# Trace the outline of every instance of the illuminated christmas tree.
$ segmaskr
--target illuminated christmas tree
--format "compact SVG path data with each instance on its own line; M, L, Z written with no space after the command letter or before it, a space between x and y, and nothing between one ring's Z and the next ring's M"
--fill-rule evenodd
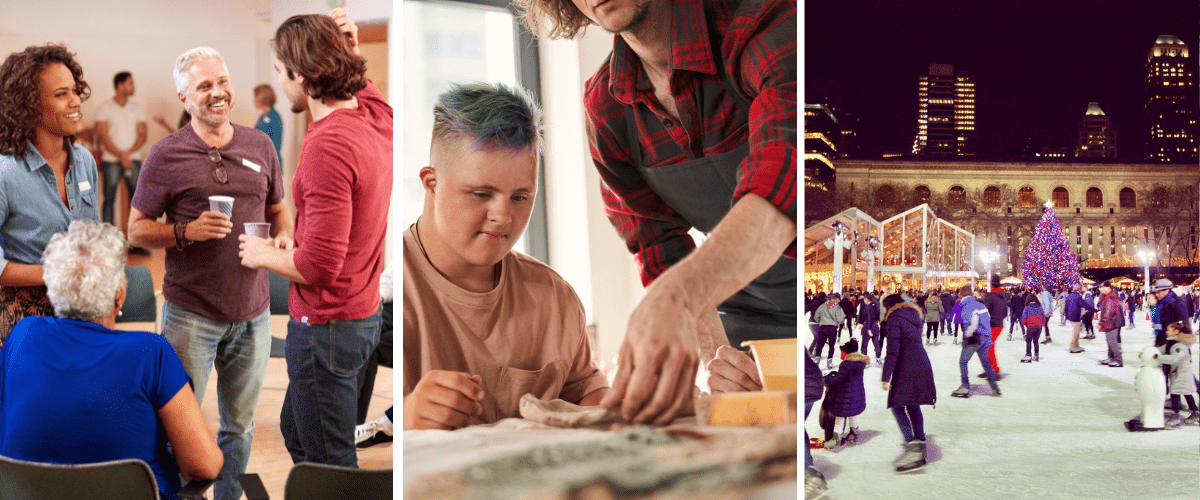
M1059 289L1071 286L1079 282L1080 278L1077 258L1071 250L1064 235L1064 231L1057 218L1051 202L1047 202L1046 207L1035 229L1033 237L1025 251L1025 258L1021 266L1023 285Z

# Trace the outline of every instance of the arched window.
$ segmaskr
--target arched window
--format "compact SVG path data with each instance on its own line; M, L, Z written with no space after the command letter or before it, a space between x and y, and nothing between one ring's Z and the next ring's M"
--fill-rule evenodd
M915 188L914 192L918 203L929 203L931 196L931 191L927 186L921 185Z
M1037 205L1033 188L1028 186L1026 186L1019 189L1018 194L1018 207L1033 207Z
M964 203L966 199L966 195L965 190L962 186L955 185L950 188L948 195L948 201L951 205L955 205L959 204Z
M1091 187L1086 192L1086 203L1087 207L1103 207L1103 196L1101 190L1095 187Z
M992 186L988 186L984 191L983 202L986 207L999 207L1001 202L1001 196L999 188Z
M1070 203L1069 191L1065 188L1060 186L1055 188L1052 192L1052 200L1056 208L1057 207L1064 208L1069 207Z
M894 188L890 185L883 185L876 190L876 200L879 205L889 205L893 203L895 195Z
M1136 208L1136 193L1130 187L1125 187L1119 193L1119 202L1121 208Z
M1159 186L1154 188L1150 195L1150 201L1153 206L1167 206L1170 200L1170 194L1168 189L1161 186Z

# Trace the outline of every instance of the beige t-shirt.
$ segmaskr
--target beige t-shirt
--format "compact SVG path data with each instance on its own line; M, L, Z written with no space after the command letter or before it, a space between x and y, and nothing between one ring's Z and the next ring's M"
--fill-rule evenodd
M542 400L562 399L574 403L595 390L609 386L608 381L591 360L592 352L584 328L585 318L582 304L569 284L549 267L528 256L510 251L501 261L502 268L498 286L489 292L479 293L462 289L444 278L430 263L417 242L414 225L404 232L403 278L404 394L409 395L423 376L431 370L457 371L480 375L485 396L481 403L482 415L470 418L469 425L492 423L504 418L519 417L519 400L524 393L531 393Z

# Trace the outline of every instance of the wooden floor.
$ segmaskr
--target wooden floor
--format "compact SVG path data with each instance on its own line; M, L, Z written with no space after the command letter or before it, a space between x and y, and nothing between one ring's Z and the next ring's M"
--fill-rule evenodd
M271 358L269 364L255 418L254 438L247 472L259 474L271 498L277 500L282 500L285 482L292 465L291 459L284 445L279 425L282 402L288 382L285 359ZM392 403L393 387L393 370L380 366L367 419L373 420L381 416ZM366 469L393 469L393 445L387 444L360 450L358 455L359 467ZM215 439L219 423L215 385L216 376L215 371L211 375L201 409L209 431ZM130 255L128 265L148 265L154 280L156 290L161 290L164 271L164 249L152 250L150 257ZM272 316L272 332L275 337L286 338L287 316ZM124 329L154 331L154 325L149 323L124 323L117 326ZM159 313L161 321L161 295Z

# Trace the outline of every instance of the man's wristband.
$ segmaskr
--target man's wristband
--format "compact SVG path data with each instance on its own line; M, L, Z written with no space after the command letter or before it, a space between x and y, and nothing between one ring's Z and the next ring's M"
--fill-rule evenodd
M194 242L187 240L185 235L187 222L176 222L174 225L174 230L177 250L182 250L187 246L192 244Z

